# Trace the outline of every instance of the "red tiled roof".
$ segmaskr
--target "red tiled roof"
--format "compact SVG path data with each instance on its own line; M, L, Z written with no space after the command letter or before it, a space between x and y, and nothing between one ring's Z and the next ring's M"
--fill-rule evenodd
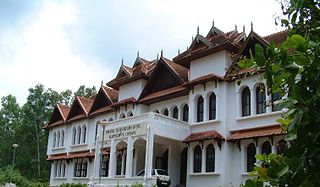
M189 81L183 84L183 86L190 87L188 86L192 86L203 83L214 80L220 81L224 79L224 78L219 76L212 73L205 75Z
M183 142L186 143L196 141L207 140L211 139L220 140L225 140L223 136L216 131L214 130L209 130L211 131L207 131L195 133L190 134Z
M68 158L67 153L64 153L62 154L48 155L47 161L48 159L48 161L57 160L67 159Z
M65 121L70 111L70 107L65 105L59 104L57 105L60 110L64 120Z
M276 135L280 135L285 134L284 130L283 132L280 125L270 125L272 126L267 126L254 128L241 130L237 131L233 131L231 136L228 137L227 140L230 141L245 139L256 138L260 137L264 137Z
M117 107L132 103L136 103L136 99L134 97L130 97L130 98L125 99L111 105L113 107Z
M112 88L106 86L102 86L102 88L106 96L109 97L110 100L115 103L116 101L117 103L119 91L116 90Z
M79 152L70 152L68 156L67 153L51 155L48 155L48 156L47 160L50 161L55 160L70 159L74 158L89 157L93 157L95 156L95 152L93 151L94 152L86 151L83 151Z
M114 109L110 106L106 106L101 108L100 108L91 113L90 112L90 116L94 116L102 113L108 112L113 110Z
M270 43L274 42L277 45L285 41L288 35L288 30L285 30L275 33L269 35L264 37L263 38Z
M165 63L167 63L170 68L185 82L188 81L188 75L189 69L174 62L166 58L162 57L161 57Z
M167 97L173 94L176 94L182 92L186 92L187 95L188 91L185 87L184 87L180 85L181 86L178 86L170 88L156 92L150 94L146 96L139 100L140 103L152 102L151 100L162 98L160 97ZM167 99L169 98L164 98ZM160 100L156 100L158 101Z
M87 116L87 114L88 114L93 103L93 100L84 98L84 97L77 96L77 98L80 104L84 110Z

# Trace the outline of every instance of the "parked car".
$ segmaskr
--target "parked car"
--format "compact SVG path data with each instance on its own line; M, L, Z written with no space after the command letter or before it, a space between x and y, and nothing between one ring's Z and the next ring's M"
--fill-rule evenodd
M151 174L152 176L157 178L157 187L169 187L171 183L171 179L167 172L168 171L166 171L162 169L152 169ZM143 176L145 175L145 171L144 170L140 171L137 175L138 176Z

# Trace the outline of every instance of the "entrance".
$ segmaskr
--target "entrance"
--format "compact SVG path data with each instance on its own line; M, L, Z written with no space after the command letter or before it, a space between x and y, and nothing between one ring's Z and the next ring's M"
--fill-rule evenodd
M181 153L180 160L180 184L185 185L186 183L187 167L187 155L188 149L187 147L183 149Z

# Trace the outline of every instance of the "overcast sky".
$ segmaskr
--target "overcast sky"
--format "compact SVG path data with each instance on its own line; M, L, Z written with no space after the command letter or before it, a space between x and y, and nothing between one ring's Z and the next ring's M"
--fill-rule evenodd
M246 32L250 32L250 24L252 20L256 32L263 36L282 30L281 26L275 26L274 19L281 14L279 2L272 0L197 0L193 1L183 0L64 0L51 1L38 0L0 0L0 97L12 94L16 96L20 104L24 103L28 94L28 89L39 83L59 91L67 89L75 90L81 85L100 87L101 80L106 82L113 78L116 74L123 58L126 65L131 66L136 58L137 51L140 50L140 56L150 60L155 59L162 48L166 57L172 59L177 53L178 49L184 50L190 45L192 36L196 35L197 26L200 26L200 34L206 35L214 20L215 26L224 31L234 30L236 24L241 32L246 25Z

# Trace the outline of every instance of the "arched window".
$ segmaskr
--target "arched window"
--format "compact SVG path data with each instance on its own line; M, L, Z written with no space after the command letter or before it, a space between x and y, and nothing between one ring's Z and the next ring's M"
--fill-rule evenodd
M277 154L281 155L285 153L287 149L287 142L286 141L282 139L282 140L279 141L277 145Z
M159 114L160 113L159 110L155 110L154 112Z
M272 152L271 149L271 145L269 141L265 141L262 145L262 152L260 153L264 154L264 152L267 156L268 155Z
M122 155L119 153L117 156L116 172L116 175L121 175L122 163Z
M125 114L123 112L120 116L120 120L121 119L125 118Z
M215 149L213 145L214 144L210 144L207 146L206 153L206 172L214 172L215 170Z
M109 155L103 155L102 160L101 173L102 171L101 176L104 177L108 177L109 163Z
M189 108L187 104L185 104L183 108L183 121L188 122L189 110Z
M265 86L263 84L259 84L261 85L257 86L256 91L256 110L257 114L267 113L266 112L266 97Z
M82 136L82 143L85 143L86 141L86 136L87 130L85 125L83 125L82 130L83 135Z
M64 130L62 130L61 135L61 146L63 147L64 146L64 142L65 136Z
M250 91L248 87L247 87L243 89L242 94L242 102L241 100L242 104L241 102L242 106L242 116L249 116L251 113L250 107L251 103L250 98Z
M217 119L216 118L216 97L215 93L212 93L209 98L209 120Z
M54 132L53 135L53 148L57 147L56 146L56 132Z
M202 122L204 117L204 100L202 96L201 95L198 99L197 104L197 122Z
M199 145L195 147L194 152L193 168L193 172L196 173L201 172L202 158L202 150L200 146Z
M127 174L126 173L126 162L127 158L126 160L127 155L128 154L124 153L123 158L123 175Z
M57 178L57 173L58 167L57 169L58 165L57 161L55 162L53 162L54 170L54 174L53 172L55 178L56 176Z
M60 130L59 132L58 130L57 135L56 147L60 147Z
M282 99L281 98L280 92L275 92L277 93L272 93L271 97L272 101L272 109L273 113L275 111L279 111L281 110L281 106L280 108L279 104L274 103L278 101Z
M133 115L134 114L130 111L128 114L128 117L132 117Z
M109 121L113 121L113 118L109 118L108 122Z
M62 171L61 176L64 177L65 177L66 169L66 164L67 163L63 162L62 167Z
M178 108L176 105L173 110L173 118L178 119Z
M78 137L77 141L77 144L80 144L81 142L81 128L82 127L78 126L78 132L76 133L78 133L77 137L78 135L77 139Z
M99 121L96 123L95 130L95 141L97 139L98 133L98 129L99 125L97 124L101 123Z
M167 116L169 115L169 112L167 108L166 108L163 113L166 117Z
M250 143L247 148L247 172L249 172L253 171L256 160L255 156L256 154L256 147L254 143Z
M76 129L77 128L73 127L72 138L72 144L75 145L76 141Z

